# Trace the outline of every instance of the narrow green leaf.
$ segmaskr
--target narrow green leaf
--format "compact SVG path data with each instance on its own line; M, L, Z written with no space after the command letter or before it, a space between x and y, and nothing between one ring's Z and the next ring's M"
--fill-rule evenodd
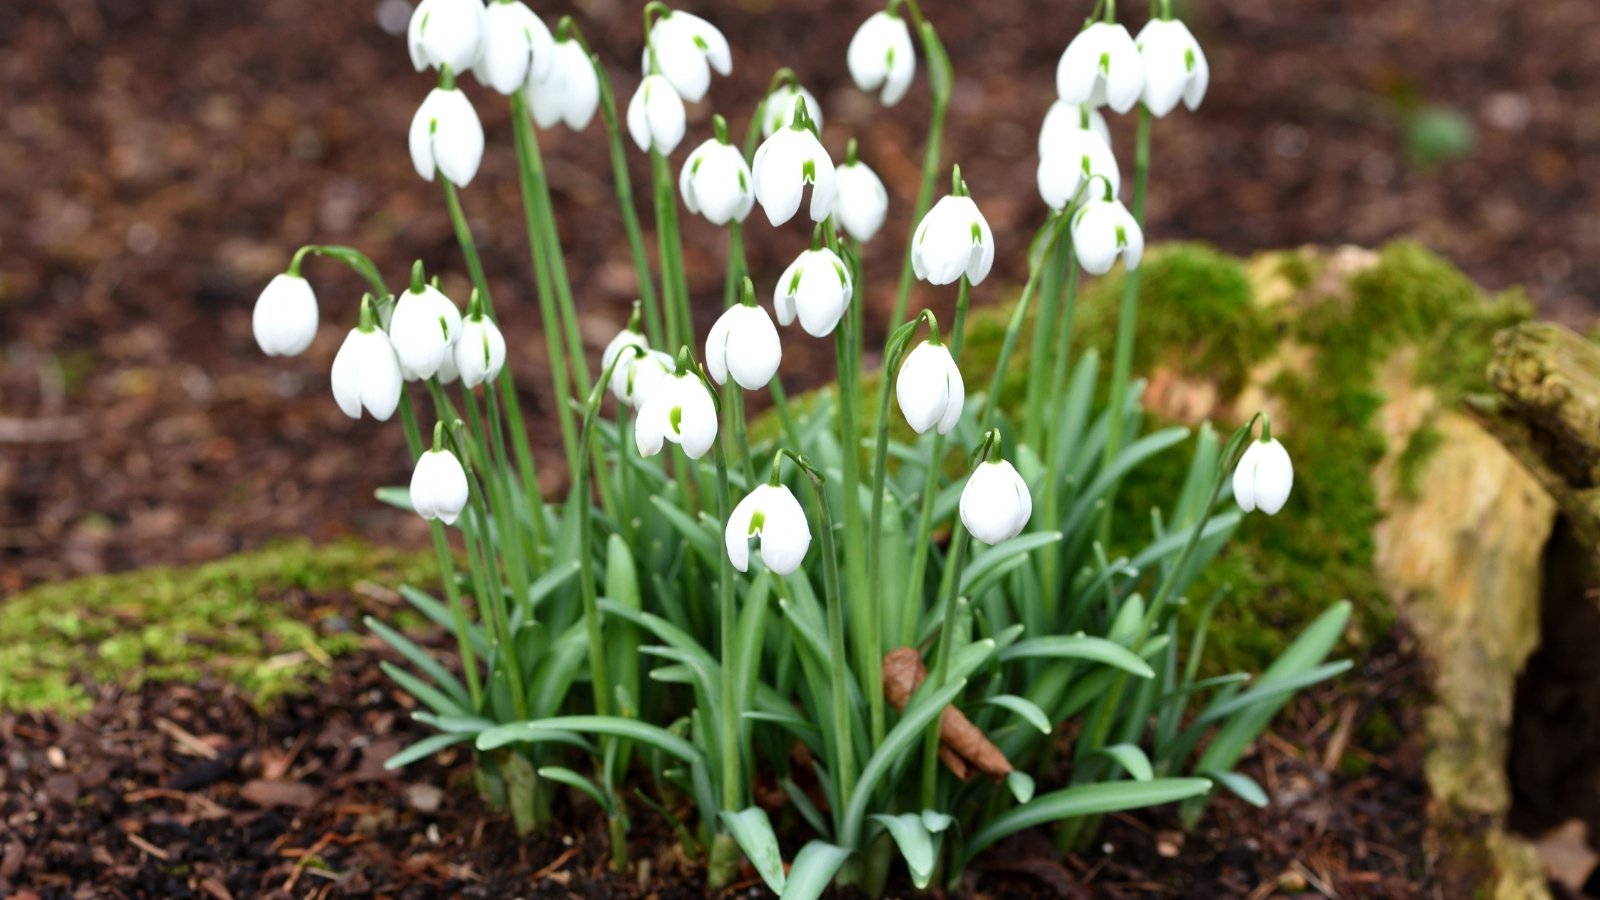
M605 810L610 811L611 807L604 795L589 779L570 769L558 766L544 766L537 769L539 777L575 788L585 793L593 799Z
M720 813L721 820L769 888L780 896L784 894L786 877L778 841L766 812L757 806L737 812L724 811Z
M1129 743L1122 743L1101 748L1096 752L1112 759L1136 781L1145 782L1151 781L1154 776L1152 765L1146 754L1139 746Z
M914 813L905 813L895 816L876 813L869 818L885 827L898 847L906 863L914 885L919 890L925 889L932 877L935 858L933 837L923 822L921 815Z
M1154 673L1148 663L1122 645L1105 639L1078 634L1069 636L1049 636L1021 641L1000 652L1001 662L1035 658L1056 658L1079 659L1102 663L1144 678L1153 677Z
M438 689L404 669L386 661L380 663L381 669L416 699L425 704L441 716L470 716L473 712L469 705L458 704Z
M470 695L460 681L424 650L396 630L390 628L370 615L364 618L364 624L442 688L462 707L471 708Z
M1209 770L1201 774L1216 781L1229 791L1257 808L1264 808L1269 804L1269 799L1263 788L1251 777L1242 773Z
M986 549L975 555L961 575L961 592L968 596L975 596L985 586L1002 574L1005 565L1040 549L1060 542L1063 537L1062 532L1051 531L1025 534Z
M1006 776L1006 784L1019 804L1026 804L1033 798L1036 788L1034 780L1031 776L1020 770L1014 770Z
M509 723L486 731L478 736L477 745L480 750L490 750L522 741L538 743L551 740L562 731L603 734L630 739L652 746L691 764L704 764L704 759L699 750L687 741L662 728L637 721L605 716L576 715L551 717L539 720Z
M384 766L386 770L396 770L433 755L448 747L473 739L476 735L472 732L435 734L420 740L403 749L385 761Z
M902 758L914 742L919 741L925 730L942 711L965 688L966 682L962 679L950 683L933 693L919 692L908 706L905 713L864 767L842 823L841 843L850 848L857 845L865 814L866 805L893 763Z
M826 889L841 866L850 855L850 851L819 840L811 840L798 852L789 870L783 896L784 900L817 900Z
M1049 793L994 817L976 831L964 849L961 863L962 867L984 849L1015 832L1050 822L1077 817L1159 805L1201 795L1210 790L1211 781L1201 778L1168 778L1139 782L1116 782L1075 786Z
M984 700L985 704L997 706L1013 712L1042 733L1047 735L1052 730L1049 718L1041 708L1031 701L1017 695L1003 694Z

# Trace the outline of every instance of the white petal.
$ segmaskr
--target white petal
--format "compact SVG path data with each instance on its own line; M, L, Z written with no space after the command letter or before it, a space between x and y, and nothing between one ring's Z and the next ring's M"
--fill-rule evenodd
M848 270L840 259L829 250L808 251L794 299L797 313L803 329L814 337L825 337L833 332L849 303L852 293L851 279Z
M386 335L375 329L372 333L359 335L356 353L359 372L359 386L362 405L379 421L387 421L397 408L403 388L403 379L395 353Z
M893 52L893 58L889 62L888 72L880 98L885 107L895 106L906 95L913 80L915 72L915 55L909 31L903 19L895 19L892 32L886 28L886 33L889 37L889 45Z
M947 385L948 401L945 409L936 427L939 434L948 435L956 427L964 410L965 400L964 381L960 371L952 359L944 375Z
M1255 475L1259 457L1259 442L1251 440L1242 454L1234 472L1232 483L1233 494L1236 502L1245 513L1252 512L1256 508Z
M870 92L879 88L887 78L888 70L886 59L887 42L885 36L887 13L880 11L868 17L856 31L847 48L847 67L857 87L863 91Z
M1107 43L1110 65L1109 73L1103 76L1107 103L1117 113L1125 113L1137 103L1144 86L1145 73L1138 51L1126 29L1119 25Z
M732 61L730 47L724 34L714 25L702 17L687 12L677 11L672 16L681 20L692 37L699 39L699 43L704 45L702 52L706 59L716 72L724 76L730 75L732 71Z
M659 453L663 446L663 441L669 426L666 406L653 402L648 398L639 406L639 411L635 424L635 436L636 446L642 456L650 457ZM657 389L651 392L651 398L661 392Z
M652 142L646 110L647 94L651 84L651 76L647 76L640 84L630 100L626 113L626 125L630 136L641 151L649 153Z
M950 355L948 349L925 341L912 350L902 363L896 381L896 399L903 415L912 429L920 435L936 425L946 414L950 405L949 381L945 376Z
M793 141L800 133L786 127L764 142L755 159L753 170L754 193L773 226L780 226L792 218L798 211L804 189L802 148L796 147Z
M1097 22L1088 26L1072 38L1059 61L1057 71L1057 90L1060 99L1072 104L1084 104L1089 102L1094 89L1100 78L1100 58L1105 49L1107 28L1116 27Z
M682 99L669 83L659 83L651 88L645 107L651 136L655 149L664 155L670 155L681 142L686 132L686 111Z
M733 316L729 332L731 339L726 345L725 358L728 372L739 385L747 390L756 390L768 384L776 374L781 362L782 349L778 332L766 312L758 307L736 306L727 311Z
M687 209L694 214L699 214L701 210L694 187L694 176L699 166L703 164L703 158L709 147L717 144L713 138L703 143L688 155L680 172L679 179L679 192Z
M434 89L424 100L415 113L408 132L408 146L415 170L424 179L431 182L435 178L436 167L433 148L432 133L436 126L435 97L441 91Z
M332 391L337 404L343 413L353 419L360 419L362 406L361 399L360 347L357 337L362 333L357 329L352 329L342 344L333 361L330 378Z
M814 169L813 186L809 211L813 222L822 222L832 214L836 193L836 170L826 151L816 139L807 132L806 137L813 146L810 158Z
M448 525L454 523L469 500L469 487L464 469L458 459L449 450L442 450L435 454L436 461L431 473L433 480L433 498L439 519Z
M480 321L469 321L463 327L461 336L453 347L453 359L464 384L469 388L474 388L486 381L494 379L505 365L506 347L503 335L493 321L484 318Z
M786 487L763 485L751 494L761 493L760 503L764 518L760 536L762 562L777 575L787 576L798 570L808 550L811 540L810 528L803 509L796 498Z
M995 255L994 235L982 213L977 213L976 218L979 233L966 270L967 279L973 285L979 285L991 271ZM973 210L977 212L975 204Z
M749 543L752 536L751 521L761 499L760 493L752 492L744 497L732 510L725 526L725 549L734 568L741 572L747 572L749 559Z
M693 103L703 99L709 87L711 74L706 57L693 42L693 35L679 19L678 13L658 19L652 30L650 42L654 50L655 61L662 76L669 81L679 94ZM647 51L646 67L650 62Z
M1116 233L1117 218L1111 203L1097 200L1086 204L1076 217L1073 226L1073 248L1080 264L1089 274L1102 275L1109 271L1116 259L1118 252Z
M468 186L477 173L483 155L485 139L481 122L463 91L435 89L434 119L437 123L432 136L433 156L440 172L459 188Z
M694 192L704 215L713 224L722 225L732 220L741 220L747 215L753 201L750 171L738 149L730 145L717 144L713 140L714 148L707 151L699 171L694 178Z
M272 279L259 296L252 313L252 329L258 345L264 353L270 356L296 356L307 348L315 337L319 319L319 314L315 295L308 281L302 277L281 273Z
M835 211L843 228L853 237L862 242L870 241L882 227L888 210L887 192L880 178L865 164L857 163L836 168L836 195Z
M1142 230L1130 212L1119 205L1123 230L1122 234L1123 238L1122 256L1125 267L1130 270L1137 269L1141 262L1145 244Z
M1184 29L1184 33L1187 37L1189 51L1193 57L1189 80L1183 98L1186 107L1192 111L1198 109L1204 99L1209 83L1209 64L1203 50L1186 27L1179 23Z
M1254 481L1255 504L1268 515L1274 515L1281 510L1290 495L1294 477L1292 461L1281 443L1274 439L1265 443L1255 442L1254 446L1260 446Z
M731 317L734 312L741 307L735 306L724 312L713 324L707 335L705 346L705 363L709 374L714 382L720 385L726 385L728 378L728 363L729 343L732 338Z
M1174 23L1156 19L1149 22L1141 31L1137 41L1145 73L1142 101L1154 116L1162 117L1175 108L1186 88L1189 74L1184 58L1185 48L1181 43L1181 37L1168 27Z

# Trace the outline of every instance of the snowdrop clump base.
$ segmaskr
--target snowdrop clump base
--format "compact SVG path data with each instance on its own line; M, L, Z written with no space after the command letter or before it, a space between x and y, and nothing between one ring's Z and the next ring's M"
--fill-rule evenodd
M381 622L368 622L407 663L384 666L436 732L388 761L397 768L453 747L473 753L480 791L526 830L550 826L556 799L592 801L609 821L614 865L627 865L630 820L647 810L669 822L712 886L726 885L746 857L773 891L802 899L843 883L877 894L897 871L918 887L955 882L975 855L1017 830L1052 824L1063 851L1085 845L1104 813L1177 802L1190 823L1217 787L1263 805L1267 795L1235 765L1292 694L1345 668L1326 661L1349 612L1341 603L1310 624L1265 673L1200 677L1209 611L1255 598L1188 597L1197 576L1254 508L1275 515L1289 502L1293 464L1260 415L1226 439L1201 425L1184 488L1157 511L1119 507L1117 487L1147 460L1190 439L1182 427L1141 434L1140 385L1131 378L1152 122L1178 106L1199 107L1209 78L1203 51L1163 1L1135 39L1104 0L1066 45L1038 143L1041 225L1029 247L998 246L976 190L940 159L954 73L938 33L914 0L893 0L863 23L841 59L858 88L897 105L925 69L930 110L926 154L875 389L865 387L862 243L880 238L891 196L854 138L834 165L816 96L780 70L737 145L720 115L706 139L674 161L688 130L684 104L706 102L738 57L716 24L656 1L645 6L640 83L621 115L609 76L570 17L549 29L520 0L421 0L406 41L417 71L432 71L406 141L419 176L438 185L474 289L463 307L417 264L397 294L367 256L350 247L307 245L260 294L252 325L265 354L303 353L319 327L318 301L301 268L314 255L347 264L371 285L331 371L332 399L350 417L399 418L416 469L408 489L381 489L379 498L418 513L431 525L443 596L403 588L408 602L455 638L456 659L441 660ZM508 102L535 296L571 489L562 503L546 502L511 372L525 353L506 342L497 321L535 310L492 297L462 205L486 149L477 103ZM599 112L639 295L632 317L590 368L537 137L542 128L586 129ZM992 371L975 371L962 354L967 307L998 256L1026 254L1029 272ZM728 232L724 312L704 336L695 333L679 229L679 206ZM1120 264L1129 271L1105 406L1096 352L1071 346L1079 270L1100 274ZM791 405L777 376L786 342L831 342L838 389ZM782 274L747 270L741 229L756 206L798 249ZM658 268L652 270L629 179L630 144L649 159ZM1137 108L1130 208L1104 117ZM916 279L954 293L953 321L908 308ZM766 390L775 409L776 437L752 439L743 395ZM1151 521L1143 546L1110 545L1112 515ZM1023 397L1001 397L1018 343L1031 340ZM773 814L800 850L784 860Z

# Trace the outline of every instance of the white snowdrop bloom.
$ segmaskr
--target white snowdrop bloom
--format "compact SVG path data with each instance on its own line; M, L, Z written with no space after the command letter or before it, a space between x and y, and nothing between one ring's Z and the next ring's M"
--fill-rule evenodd
M315 295L308 281L297 274L282 273L275 276L261 292L253 309L252 328L255 339L264 354L271 356L295 356L305 351L315 337L319 321L319 311Z
M419 456L410 484L410 499L413 509L425 520L438 520L447 525L453 524L468 502L469 490L465 470L455 455L447 449L430 449Z
M798 318L803 329L813 337L827 337L837 326L852 299L853 281L848 268L840 257L828 248L803 251L780 277L774 292L774 305L779 323L787 327Z
M834 211L840 224L847 233L863 243L870 241L883 226L888 210L888 198L885 186L876 173L862 162L846 162L836 169L837 194Z
M914 235L912 251L913 268L917 277L936 285L952 284L964 275L973 286L981 283L991 270L995 254L994 239L990 227L973 200L968 196L948 195L936 203L919 225Z
M791 124L778 130L760 145L753 159L752 171L755 197L774 226L780 226L792 218L799 209L805 185L812 184L809 213L813 222L822 222L833 212L836 194L836 171L833 163L814 133L802 124Z
M1045 117L1039 136L1039 152L1041 156L1047 155L1050 148L1059 145L1062 138L1080 130L1086 129L1094 132L1110 147L1111 137L1107 121L1099 108L1085 104L1071 103L1058 99L1052 104Z
M740 572L748 572L751 538L759 539L761 559L768 569L780 576L790 575L799 569L811 542L811 533L803 508L790 490L784 485L763 484L755 488L733 508L725 528L725 546L733 566Z
M780 128L793 121L796 103L805 103L807 113L819 132L823 126L823 116L820 104L814 94L802 86L785 82L768 95L763 106L762 129L763 137L769 137Z
M682 99L669 81L661 75L650 75L645 77L630 101L626 116L629 134L643 152L655 151L667 155L674 151L684 136L686 128L686 113Z
M480 55L473 71L478 81L509 97L531 80L540 80L548 77L553 63L554 41L548 29L539 17L520 0L490 0L483 18L483 35Z
M632 322L629 326L618 332L603 350L601 360L601 372L611 370L613 361L627 348L634 347L647 351L649 346L645 335L634 328ZM625 362L619 365L619 369L628 364Z
M591 122L599 106L600 86L593 62L576 39L555 40L549 71L543 78L530 78L525 89L525 97L530 115L540 129L549 129L562 122L574 131L583 130Z
M478 60L484 26L485 8L480 0L422 0L414 10L408 25L407 40L411 59L416 70L420 72L430 67L441 68L447 66L456 73L468 72Z
M653 456L661 451L664 440L679 444L688 458L699 459L710 449L717 435L718 421L714 401L704 383L692 371L665 376L649 387L642 399L635 428L636 446L642 456Z
M636 408L641 407L653 388L675 372L675 362L671 356L662 351L646 350L643 355L626 358L614 369L609 388L619 402Z
M712 138L699 145L688 157L680 174L679 187L686 207L692 213L699 214L715 225L725 225L730 221L744 222L753 207L755 200L750 169L739 149L718 138Z
M656 67L683 98L691 102L700 102L709 88L712 68L724 77L732 73L732 61L729 45L721 31L703 18L686 12L673 10L663 12L652 25L644 53L643 72L648 75L652 72L651 50L654 51Z
M706 340L706 366L713 380L720 385L726 385L730 376L744 390L756 390L768 384L775 375L781 362L782 350L778 331L765 310L753 304L737 304L727 309L712 326Z
M363 406L378 421L387 421L397 408L402 390L402 375L396 354L387 335L374 325L370 302L364 301L360 324L349 332L332 364L331 377L332 392L339 407L349 417L359 420Z
M847 66L857 87L867 93L881 88L881 102L886 106L894 106L906 95L915 73L915 55L910 30L903 18L884 10L871 15L858 29L847 48Z
M1073 220L1072 227L1073 248L1082 267L1091 274L1100 275L1109 271L1119 256L1129 270L1138 269L1144 248L1144 236L1139 224L1118 199L1102 197L1085 202Z
M1144 66L1133 40L1122 24L1096 22L1083 29L1073 38L1060 59L1057 72L1057 86L1060 99L1072 103L1098 105L1104 103L1119 113L1126 113L1139 100L1145 79Z
M480 312L468 317L463 323L460 336L454 344L453 353L448 355L458 372L464 385L469 389L496 378L504 366L506 358L506 343L502 333L494 321Z
M961 520L969 532L980 542L991 545L999 544L1021 533L1031 516L1032 502L1028 486L1010 462L1002 461L981 462L974 470L962 491L959 506Z
M1242 510L1248 513L1257 509L1274 516L1286 503L1292 488L1294 475L1292 462L1285 448L1275 439L1265 440L1252 440L1242 455L1234 474L1232 484L1235 499Z
M427 181L433 181L436 170L457 187L466 187L476 175L483 156L485 139L482 124L472 105L463 92L454 87L440 87L432 90L419 107L411 123L408 144L416 172Z
M408 290L400 296L390 320L389 337L400 363L401 370L407 380L420 380L435 377L461 333L462 323L460 312L452 301L432 285L423 285L419 291Z
M1175 20L1152 19L1140 32L1136 41L1145 68L1145 80L1141 100L1154 116L1162 117L1175 108L1180 98L1191 111L1200 107L1209 83L1209 66L1200 46L1183 22Z
M457 366L455 349L453 346L451 351L446 353L441 361L440 368L434 376L441 385L452 384L461 378L461 373Z
M957 424L964 408L965 396L963 378L948 348L942 344L924 341L911 351L902 362L896 381L896 400L909 425L918 435L936 427L939 434L949 434Z
M1052 209L1062 210L1078 196L1081 187L1084 197L1094 196L1094 175L1103 177L1114 195L1120 188L1120 173L1114 156L1108 144L1093 129L1063 129L1053 132L1049 146L1042 146L1037 178L1040 195Z

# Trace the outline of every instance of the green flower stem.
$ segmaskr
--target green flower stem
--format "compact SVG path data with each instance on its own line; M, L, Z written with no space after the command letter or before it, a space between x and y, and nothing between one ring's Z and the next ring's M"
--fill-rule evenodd
M490 511L499 537L497 542L506 578L510 583L514 602L520 607L528 605L530 583L528 562L524 555L524 545L515 515L509 478L494 477L498 473L510 474L504 466L503 445L499 454L495 453L495 446L499 441L499 416L491 402L486 426L474 393L463 389L464 404L468 412L471 431L485 447L485 451L491 460L491 467L482 471L490 474L484 479L491 495Z
M956 527L949 562L949 570L955 573L955 577L949 578L949 588L946 592L940 622L940 632L933 670L922 690L933 691L943 686L948 675L949 661L955 640L954 627L959 590L959 574L964 562L969 542L969 535L964 527ZM935 809L941 715L930 725L924 743L922 775L922 809Z
M785 439L791 446L798 447L802 446L799 429L790 407L786 393L779 378L775 377L769 383L768 387L772 398L774 409L776 410Z
M690 313L687 284L682 255L682 246L677 217L674 181L667 158L662 153L651 151L652 177L666 322L667 347L676 348L693 343L693 325Z
M455 563L450 551L444 525L437 520L429 521L435 553L444 590L472 703L475 710L482 710L484 697L478 669L478 659L469 636L470 629L455 572ZM416 460L425 449L419 430L414 401L409 391L405 391L400 407L402 422L412 459Z
M990 387L979 418L979 429L985 431L991 427L1006 373L1039 281L1044 262L1050 258L1053 249L1062 234L1067 231L1064 217L1058 217L1046 223L1043 228L1053 230L1044 238L1047 242L1038 260L1030 264L1029 276L1008 324L996 361Z
M1064 302L1051 377L1049 398L1058 399L1065 395L1073 321L1075 314L1079 270L1075 263L1068 267ZM1057 528L1060 522L1061 482L1060 478L1061 448L1060 443L1065 437L1052 416L1045 432L1045 452L1047 469L1041 520L1046 528ZM1044 621L1051 626L1055 626L1062 588L1060 572L1061 554L1058 545L1042 549L1040 574L1043 590ZM1073 252L1070 233L1063 242L1061 253L1069 258Z
M732 220L728 226L728 254L724 298L724 308L730 308L739 301L739 285L745 275L746 265L742 225L738 220Z
M554 287L560 313L560 324L566 340L566 350L575 386L575 395L581 397L588 393L590 386L585 350L579 330L574 301L552 200L536 132L532 127L528 116L524 113L517 121L517 128L525 130L527 163L531 168L536 206L535 212L539 220L538 238L544 242L550 280ZM513 94L513 114L517 113L522 98L520 92Z
M927 135L922 180L912 217L899 279L895 304L889 324L891 330L899 325L905 316L914 279L912 260L912 248L916 230L932 205L936 182L941 173L940 162L943 134L950 101L949 85L936 84L930 75L930 85L932 89L932 105L929 128ZM915 3L907 5L917 26L916 30L922 41L925 59L945 56L943 48L938 46L930 23L923 18Z
M1023 443L1036 449L1042 446L1042 437L1047 418L1042 410L1050 383L1047 374L1047 367L1050 363L1050 349L1056 333L1056 324L1061 313L1063 280L1070 261L1071 252L1067 242L1058 243L1042 287L1043 299L1036 317L1026 390Z
M1137 324L1140 268L1125 271L1124 286L1119 316L1109 406L1110 416L1103 466L1109 468L1123 447L1124 410L1131 373L1133 348ZM1145 203L1149 164L1152 115L1141 103L1138 121L1132 215L1142 230L1145 223ZM1107 496L1101 530L1103 537L1109 533L1109 514L1114 503L1115 485Z
M541 493L536 484L523 488L530 500L530 531L524 532L520 527L511 532L521 536L523 544L523 560L534 575L542 573L544 568L542 557L549 545L546 528L544 504ZM508 396L501 391L495 380L485 384L489 397L486 405L496 449L501 460L509 467L511 463L503 430L508 426L502 420L501 409L517 408L517 403L514 394ZM508 472L506 479L508 486L514 483Z
M550 359L551 378L555 396L555 404L569 474L578 470L577 435L569 399L573 396L568 379L569 366L559 332L559 321L546 244L540 236L543 225L539 211L538 183L542 178L532 157L532 128L520 92L512 96L512 118L527 231L535 278L535 286Z
M950 351L953 359L959 364L961 352L964 340L964 330L970 301L971 283L964 274L959 283L950 343Z
M754 467L754 462L748 438L748 431L743 390L731 377L723 389L724 404L728 409L737 449L740 455L748 489L757 485Z
M740 738L742 718L740 703L743 694L733 675L737 671L738 651L737 611L732 564L725 552L719 555L719 592L721 668L721 714L718 719L722 776L722 810L735 813L743 807L742 752ZM716 472L717 503L721 519L725 523L731 514L732 503L725 455L720 434L713 443L713 456Z

